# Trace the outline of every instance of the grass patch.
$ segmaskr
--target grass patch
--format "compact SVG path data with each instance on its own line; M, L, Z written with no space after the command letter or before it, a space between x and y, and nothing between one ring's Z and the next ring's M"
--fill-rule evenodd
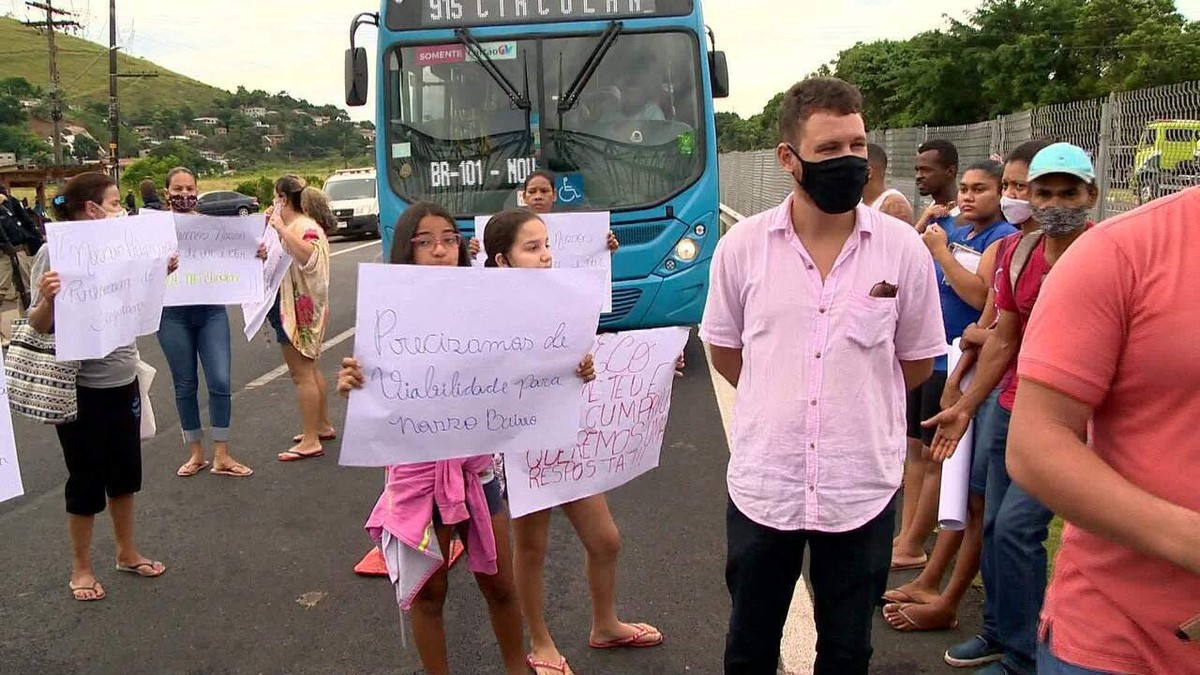
M225 93L220 89L166 69L150 61L118 53L118 68L120 72L154 72L158 77L122 79L120 83L120 101L122 110L128 112L159 107L174 109L187 105L195 109L203 108ZM108 103L108 50L105 46L66 34L55 35L62 95L67 102L77 105L93 102ZM46 36L14 19L0 18L0 44L4 44L4 77L21 77L48 91L49 79ZM37 12L31 9L31 15L37 18Z
M327 159L275 164L235 171L232 175L205 176L199 179L199 188L201 192L220 190L234 190L238 184L248 181L255 181L263 177L273 181L286 174L295 174L301 176L317 176L323 180L331 175L337 170L346 168L367 167L375 165L373 157L363 157L346 162L340 159Z

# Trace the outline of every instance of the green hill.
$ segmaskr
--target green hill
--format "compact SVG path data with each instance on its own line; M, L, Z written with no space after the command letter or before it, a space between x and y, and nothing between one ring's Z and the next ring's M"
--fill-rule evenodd
M147 60L118 54L118 72L158 72L155 78L122 78L119 85L122 111L128 113L160 107L177 108L185 105L201 109L227 92L161 67ZM108 51L105 46L60 33L55 35L62 95L67 103L77 106L92 102L108 103ZM0 17L0 69L5 77L21 77L44 89L48 89L49 79L47 40L44 35L14 19Z

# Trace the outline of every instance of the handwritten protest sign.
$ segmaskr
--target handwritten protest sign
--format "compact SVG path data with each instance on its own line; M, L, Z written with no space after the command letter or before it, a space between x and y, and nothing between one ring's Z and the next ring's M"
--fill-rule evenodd
M165 292L168 260L177 248L174 220L171 213L148 211L144 215L111 219L46 224L50 268L60 274L62 288L55 301L56 358L60 360L96 359L105 357L118 347L132 343L139 336L151 334L158 330Z
M579 430L574 442L563 446L504 454L511 517L518 517L614 489L658 466L669 411L676 360L685 347L689 333L688 328L663 328L599 335L595 352L597 379L584 386L580 399Z
M383 466L570 444L578 431L578 396L583 383L574 372L593 344L603 288L598 270L473 270L424 266L363 264L359 268L355 353L364 371L367 386L351 394L339 463L349 466Z
M229 217L215 217L192 214L176 214L174 218L178 242L179 269L167 278L167 288L164 302L165 306L210 305L227 305L258 301L262 298L264 285L263 264L257 257L258 243L263 231L263 216Z
M292 263L292 258L283 248L277 232L272 227L267 226L262 238L267 250L267 257L262 267L263 293L260 298L242 305L243 316L245 325L244 334L249 342L259 332L270 310L274 307L281 284Z
M0 377L0 503L24 494L22 481L16 452L16 448L5 378ZM4 356L0 354L0 362Z
M540 216L546 224L555 268L590 268L601 269L606 272L606 290L602 312L612 312L611 271L611 254L606 245L610 228L610 214L606 212L577 212L567 213L547 214ZM476 216L475 230L481 249L472 264L482 267L489 254L484 247L484 234L489 216Z

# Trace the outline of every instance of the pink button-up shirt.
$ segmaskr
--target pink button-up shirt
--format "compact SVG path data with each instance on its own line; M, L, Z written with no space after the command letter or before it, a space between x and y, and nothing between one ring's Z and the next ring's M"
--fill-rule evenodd
M736 397L728 475L729 496L740 511L755 522L774 529L844 532L863 526L885 509L903 480L906 390L899 362L933 358L947 351L932 257L911 226L860 204L856 211L857 224L825 281L792 227L790 196L781 206L740 222L723 237L712 261L710 289L700 337L710 345L742 350L743 363ZM896 298L870 297L871 289L881 281L896 286Z

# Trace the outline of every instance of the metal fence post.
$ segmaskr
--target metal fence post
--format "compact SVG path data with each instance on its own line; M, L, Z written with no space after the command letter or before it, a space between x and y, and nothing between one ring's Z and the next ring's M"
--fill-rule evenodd
M1098 199L1097 214L1098 221L1102 221L1107 217L1109 208L1108 204L1113 164L1111 156L1113 137L1113 110L1115 103L1115 93L1110 93L1102 105L1099 134L1099 145L1096 159Z

